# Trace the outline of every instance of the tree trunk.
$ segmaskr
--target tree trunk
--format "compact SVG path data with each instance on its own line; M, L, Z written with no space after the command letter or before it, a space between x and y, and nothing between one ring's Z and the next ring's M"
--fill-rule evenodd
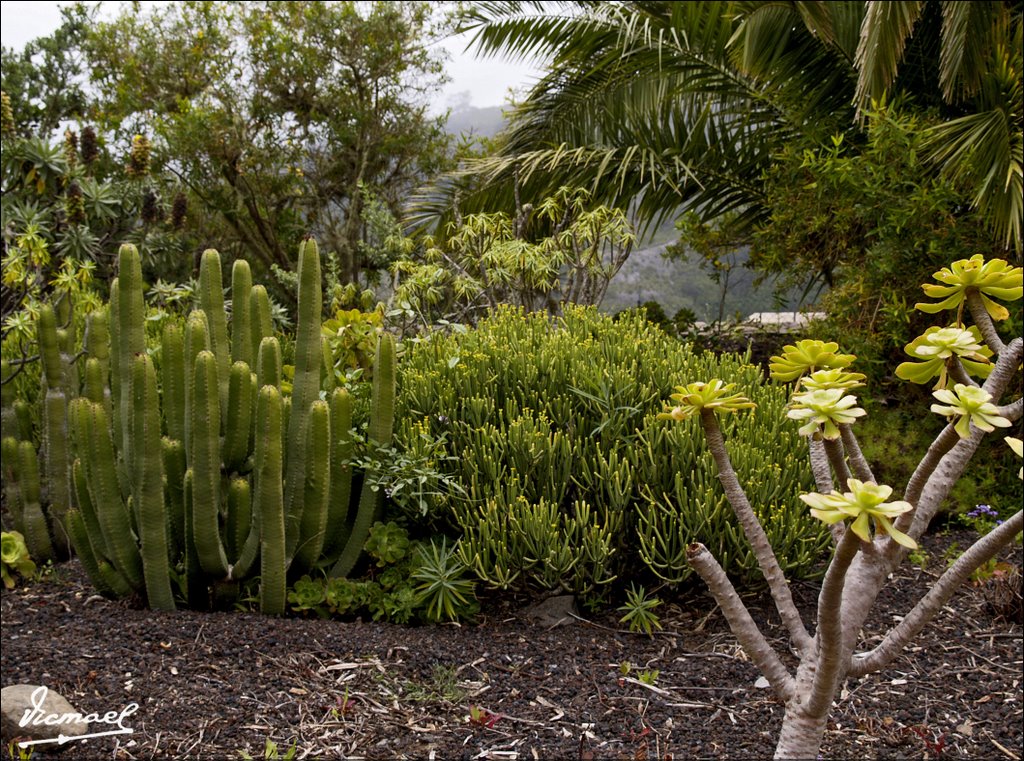
M813 760L819 758L819 752L828 718L828 708L819 716L812 716L807 713L804 706L794 700L787 704L779 738L774 755L774 759L794 759Z

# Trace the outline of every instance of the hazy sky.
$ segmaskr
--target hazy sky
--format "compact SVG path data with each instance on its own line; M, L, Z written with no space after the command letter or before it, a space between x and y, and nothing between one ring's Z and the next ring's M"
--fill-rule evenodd
M502 105L509 88L523 89L539 74L538 70L528 64L507 62L494 59L477 59L470 53L462 52L469 41L468 34L447 40L444 44L452 56L447 68L451 81L442 89L437 106L437 111L465 100L463 94L468 92L471 105L481 107ZM0 42L3 46L20 50L28 41L52 33L60 24L59 6L69 3L43 0L18 1L2 0L0 4ZM121 4L108 1L104 6L112 10ZM143 5L153 4L144 1Z

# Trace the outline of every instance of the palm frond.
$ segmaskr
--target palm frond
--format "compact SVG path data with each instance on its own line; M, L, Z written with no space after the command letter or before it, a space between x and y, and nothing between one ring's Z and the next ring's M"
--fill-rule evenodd
M922 12L924 4L921 0L895 0L889 1L873 0L868 3L861 29L860 39L855 59L855 66L860 71L854 100L859 112L870 106L872 99L877 99L886 92L894 80L905 49L906 42Z
M978 91L990 52L993 35L993 26L1005 23L1006 10L1002 2L980 0L971 2L959 1L942 2L942 48L939 68L940 82L944 99L948 102L969 98Z

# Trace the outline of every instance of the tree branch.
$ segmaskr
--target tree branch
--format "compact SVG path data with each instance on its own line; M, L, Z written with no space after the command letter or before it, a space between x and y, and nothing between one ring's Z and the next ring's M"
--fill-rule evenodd
M869 464L863 454L856 436L853 431L851 424L841 424L839 427L844 447L848 456L852 468L858 479L877 483Z
M830 462L838 480L840 485L840 491L848 489L848 482L852 475L846 462L841 444L838 439L825 439L823 443Z
M731 630L747 654L769 682L780 700L788 701L795 693L795 681L761 632L718 562L702 543L694 543L687 546L687 560L705 582L724 614Z
M998 334L993 322L986 309L979 292L973 287L967 289L966 300L974 323L980 332L987 346L996 355L1002 355L1006 346Z
M765 533L755 514L731 464L722 434L714 412L709 409L701 409L702 427L719 471L719 479L723 485L727 498L735 513L747 539L750 543L770 590L777 609L790 635L794 648L799 652L804 652L811 646L812 642L793 601L789 586Z
M842 614L842 598L847 572L853 559L862 545L862 541L853 531L847 530L827 570L819 596L818 609L818 627L816 638L819 650L816 669L808 701L808 712L814 716L823 713L835 695L836 682L842 670L843 635Z
M971 573L993 557L1004 547L1009 544L1024 525L1024 512L1018 511L1015 515L976 542L953 563L905 618L886 635L882 642L869 652L855 656L849 672L850 676L858 677L882 669L892 661L901 651L934 617L958 588L967 580Z

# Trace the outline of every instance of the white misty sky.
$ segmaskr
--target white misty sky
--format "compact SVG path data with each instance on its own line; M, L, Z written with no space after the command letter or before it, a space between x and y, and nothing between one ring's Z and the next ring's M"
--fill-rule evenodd
M466 103L466 92L471 106L484 107L501 105L506 102L509 88L524 90L539 74L539 69L527 63L506 61L492 58L478 59L471 53L463 52L469 41L469 35L461 35L445 41L444 45L451 57L447 67L451 81L442 89L436 105L432 110L439 112L445 108ZM20 50L31 40L52 33L60 24L59 7L70 3L44 0L2 0L0 6L0 42L5 47ZM117 2L106 2L103 7L111 14L123 3ZM142 5L153 5L152 1Z

